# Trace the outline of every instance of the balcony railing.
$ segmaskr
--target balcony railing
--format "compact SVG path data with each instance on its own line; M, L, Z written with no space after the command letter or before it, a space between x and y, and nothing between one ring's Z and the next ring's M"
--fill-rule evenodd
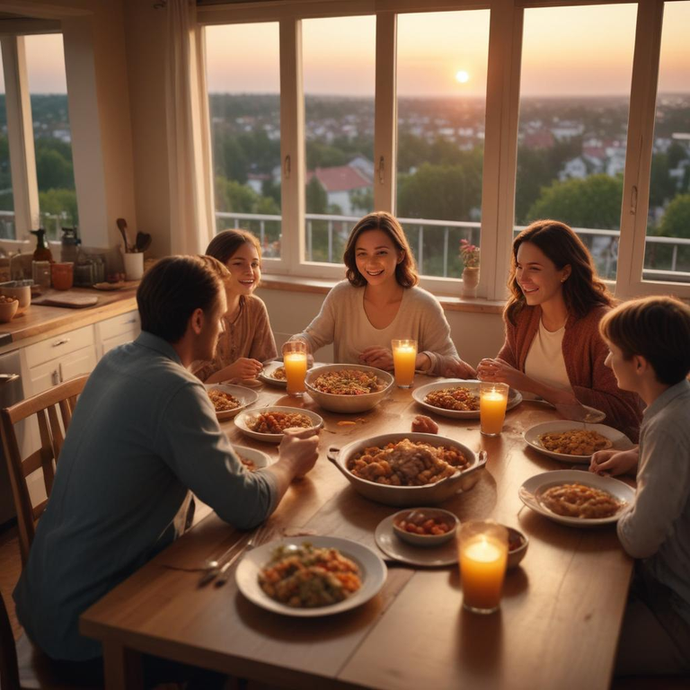
M64 226L74 226L74 220L71 215L66 212L56 214L40 213L40 220L41 225L46 231L46 235L49 240L54 241L59 240L61 235L61 228ZM8 210L0 210L0 239L5 239L12 240L21 239L16 237L15 215L14 211Z

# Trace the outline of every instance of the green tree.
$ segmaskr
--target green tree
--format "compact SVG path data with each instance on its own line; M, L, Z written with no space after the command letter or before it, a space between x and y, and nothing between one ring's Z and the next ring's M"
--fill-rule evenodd
M682 194L674 198L669 204L661 220L659 227L658 235L669 237L690 238L690 194Z
M76 191L68 189L52 189L39 192L39 206L41 214L49 214L55 216L66 213L68 217L65 224L78 224L78 211Z
M621 174L615 177L600 174L581 179L572 179L562 182L557 181L542 189L539 197L527 212L526 223L542 218L554 218L575 227L606 229L615 229L619 228L623 186L623 180Z
M374 205L374 199L373 188L369 187L363 189L353 190L350 196L351 205L353 210L362 212L364 214L372 212Z
M67 160L55 149L37 149L36 156L36 171L39 191L47 191L51 189L74 189L74 176L71 162Z
M655 154L652 159L650 183L650 194L649 203L651 207L659 207L664 206L666 202L674 196L676 192L676 183L670 176L669 158L667 154Z
M254 190L249 187L234 180L229 180L221 176L217 176L215 182L216 209L221 212L247 213L251 213L255 212L258 196Z
M306 187L306 210L308 213L321 214L327 213L328 207L328 200L326 192L315 175L314 174Z

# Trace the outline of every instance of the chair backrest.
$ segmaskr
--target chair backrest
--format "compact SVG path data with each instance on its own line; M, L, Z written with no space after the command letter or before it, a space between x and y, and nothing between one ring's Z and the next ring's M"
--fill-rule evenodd
M0 690L19 690L19 675L16 648L15 642L7 610L2 596L0 593Z
M42 470L46 496L50 496L57 462L64 442L64 436L69 426L78 395L82 392L88 377L84 375L65 382L0 411L0 428L18 520L18 533L22 564L26 564L30 547L35 533L35 522L45 510L47 499L36 506L32 506L26 478L35 471ZM37 416L41 445L39 449L22 459L14 425L33 415Z

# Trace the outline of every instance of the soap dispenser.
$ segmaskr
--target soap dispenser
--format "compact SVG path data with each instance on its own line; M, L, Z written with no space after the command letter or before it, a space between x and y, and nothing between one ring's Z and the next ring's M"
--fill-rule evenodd
M62 227L61 248L61 262L72 262L76 263L77 259L79 240L77 236L77 227Z
M46 241L46 231L43 227L36 230L30 230L31 234L35 235L37 239L36 249L33 254L33 261L53 261L52 253Z

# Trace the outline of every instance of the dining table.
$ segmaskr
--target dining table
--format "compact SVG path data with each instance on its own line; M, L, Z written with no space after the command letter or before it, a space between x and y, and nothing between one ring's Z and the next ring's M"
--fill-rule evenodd
M522 434L536 424L560 418L555 409L541 402L525 400L507 412L502 433L494 438L481 435L478 419L431 416L439 425L439 434L459 441L474 451L486 450L488 459L474 487L440 504L461 520L491 520L520 529L530 542L523 562L506 574L500 610L488 616L464 610L462 586L457 562L443 567L422 567L392 560L377 548L374 536L377 525L400 509L363 498L327 458L328 449L384 433L409 431L415 415L427 413L413 398L411 389L396 388L370 411L346 415L323 410L309 396L289 397L284 388L264 384L252 409L275 405L313 410L323 417L317 464L305 477L295 480L265 526L272 535L308 534L344 538L370 548L386 559L387 577L378 594L361 606L339 613L305 618L277 613L252 603L239 590L234 577L235 563L225 586L199 586L199 567L247 536L211 513L81 615L80 632L103 643L106 689L142 688L142 654L149 654L223 672L234 677L285 688L458 689L604 689L610 687L633 564L620 545L614 525L587 528L561 525L524 506L517 491L533 475L570 467L527 446ZM231 420L220 424L232 443L263 450L277 460L279 447L246 437ZM414 387L437 380L417 373Z

